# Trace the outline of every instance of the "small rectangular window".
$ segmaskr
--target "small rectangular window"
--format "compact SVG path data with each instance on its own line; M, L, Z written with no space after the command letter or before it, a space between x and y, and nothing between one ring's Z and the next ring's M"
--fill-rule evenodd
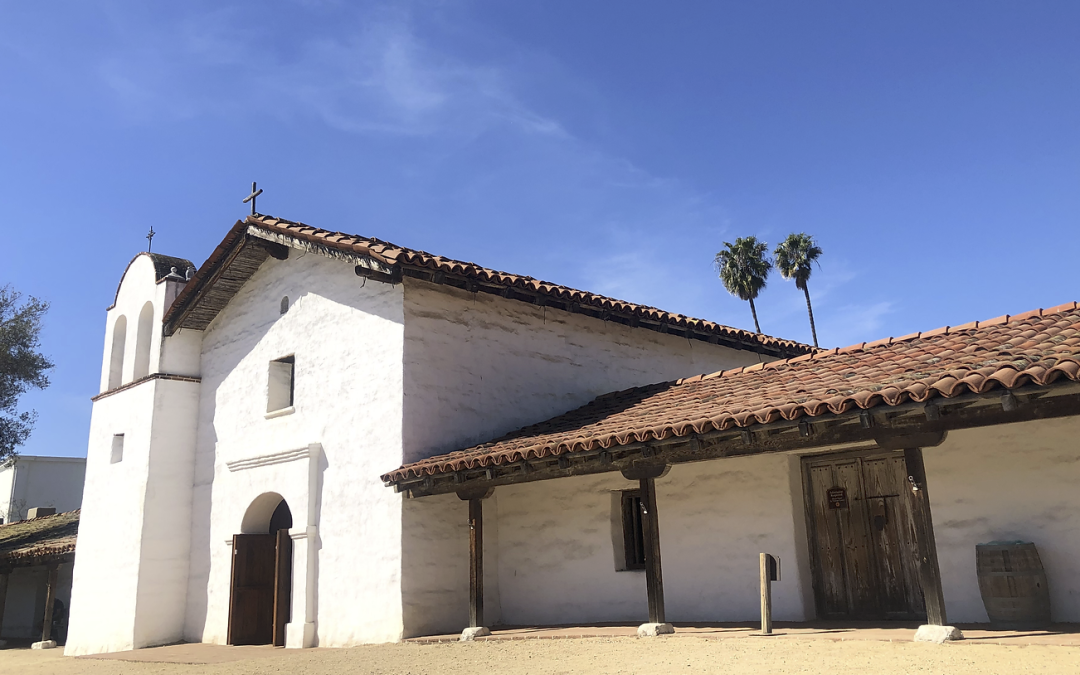
M269 372L268 398L267 409L268 413L292 407L294 403L294 355L270 361Z
M639 570L645 568L645 552L640 491L622 491L622 522L625 570Z
M115 434L112 439L110 463L114 464L122 461L124 448L124 434Z

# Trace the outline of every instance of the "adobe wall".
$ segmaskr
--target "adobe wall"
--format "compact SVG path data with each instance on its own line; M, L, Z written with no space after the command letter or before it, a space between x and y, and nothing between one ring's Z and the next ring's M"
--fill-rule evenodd
M813 616L798 458L786 454L727 459L675 466L656 481L667 619L674 622L749 621L759 619L759 553L768 552L781 557L783 578L773 586L774 620L804 620ZM612 492L638 488L637 482L624 479L619 473L568 478L497 488L500 589L504 624L603 622L645 622L648 618L644 571L616 571L617 528L621 528L617 500L612 500Z
M402 440L405 463L479 443L578 407L607 392L770 360L755 353L659 333L491 295L408 279L404 282L404 420ZM403 575L405 636L456 631L467 625L468 586L467 504L455 499L424 499L404 502L403 519L406 536ZM513 620L498 613L502 573L491 578L492 563L487 561L486 622ZM501 489L485 505L485 548L490 548L491 532L505 531L498 525L503 511ZM397 467L386 465L380 474Z
M267 260L204 332L202 347L202 383L194 487L193 535L185 631L187 640L224 644L227 638L232 535L241 532L245 511L259 495L272 492L282 495L292 511L294 542L292 622L287 640L299 641L295 634L305 624L305 584L315 583L318 646L333 646L397 640L401 635L401 497L383 486L378 476L401 462L402 287L358 278L349 264L293 250L287 261ZM269 362L295 354L294 407L290 415L267 416ZM303 553L310 543L317 551L317 566L309 571ZM318 527L315 539L309 541L305 530L309 515ZM283 296L290 298L288 312L279 313ZM306 452L312 444L322 448L314 459ZM312 461L317 485L311 491Z
M953 623L988 622L978 585L974 547L980 542L1021 540L1035 542L1048 577L1053 621L1060 622L1080 622L1080 473L1080 416L952 432L941 446L923 450L948 620Z
M608 392L772 360L758 354L610 322L483 293L475 293L412 279L405 279L404 390L405 396L403 445L406 463L473 445L574 409Z
M155 407L155 382L151 381L95 402L92 409L86 465L86 479L74 570L69 638L65 650L66 655L91 654L135 648L136 595L138 590L142 548L143 514L149 470L152 421ZM114 434L124 434L124 453L121 461L113 463L111 457Z

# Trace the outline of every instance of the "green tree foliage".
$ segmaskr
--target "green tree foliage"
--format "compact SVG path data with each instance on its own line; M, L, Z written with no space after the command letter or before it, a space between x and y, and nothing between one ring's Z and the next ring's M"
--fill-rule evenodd
M48 304L31 296L25 303L21 303L21 294L4 285L0 290L0 463L14 455L17 447L26 441L30 434L37 415L34 411L18 412L17 407L19 397L31 388L45 388L50 384L45 372L54 366L39 350L39 336L42 318L48 309Z
M736 239L734 243L724 242L724 249L717 253L714 261L721 281L730 294L749 302L757 333L761 332L754 301L765 287L773 264L767 257L768 244L759 241L753 236Z
M810 297L807 284L812 272L812 266L822 254L822 249L816 245L812 237L804 233L792 234L788 236L782 243L778 245L774 252L777 267L785 279L794 280L797 287L804 292L815 347L819 347Z

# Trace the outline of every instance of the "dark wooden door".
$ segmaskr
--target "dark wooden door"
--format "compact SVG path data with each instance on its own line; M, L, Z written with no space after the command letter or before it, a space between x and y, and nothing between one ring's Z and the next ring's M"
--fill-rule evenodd
M925 608L915 566L914 540L911 528L911 505L903 456L896 453L878 453L817 456L803 459L814 588L819 618L912 619L925 617Z
M256 645L271 644L284 647L286 625L290 618L292 544L287 530L281 530L274 534L238 534L233 537L233 555L228 628L228 643L232 645Z
M233 539L233 560L229 618L228 643L234 645L251 645L270 644L273 640L273 630L276 553L276 536L269 534L236 534Z

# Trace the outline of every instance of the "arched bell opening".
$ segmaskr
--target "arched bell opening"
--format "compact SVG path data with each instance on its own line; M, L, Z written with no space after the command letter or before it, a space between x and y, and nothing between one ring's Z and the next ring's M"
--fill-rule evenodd
M290 618L292 541L289 532L293 525L291 511L285 499L279 493L269 492L256 497L247 508L241 522L241 533L234 535L228 626L228 643L234 645L248 645L271 644L284 647L286 626Z

